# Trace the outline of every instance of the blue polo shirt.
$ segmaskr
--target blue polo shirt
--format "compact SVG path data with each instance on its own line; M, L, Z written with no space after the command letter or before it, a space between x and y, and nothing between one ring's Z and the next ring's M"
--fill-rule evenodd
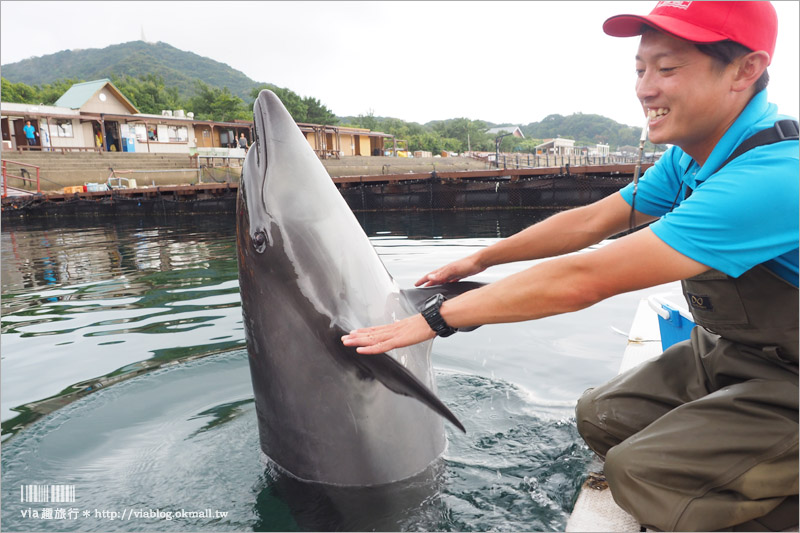
M798 141L784 141L754 148L730 162L718 172L713 173L730 155L741 142L760 130L772 127L777 120L791 118L777 113L777 106L767 102L767 92L763 90L753 97L741 114L720 140L702 167L678 147L674 145L640 178L635 206L636 210L648 215L662 217L649 227L658 237L675 250L701 263L736 278L761 263L792 284L798 287L798 263L800 175ZM633 188L632 182L620 191L624 199L631 205ZM686 185L694 191L689 198L684 200Z

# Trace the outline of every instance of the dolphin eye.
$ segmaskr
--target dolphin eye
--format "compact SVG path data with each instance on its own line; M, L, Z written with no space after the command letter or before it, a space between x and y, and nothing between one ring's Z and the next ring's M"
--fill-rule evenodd
M252 240L254 246L257 252L261 253L265 250L266 246L266 241L267 241L265 233L260 230L253 235Z

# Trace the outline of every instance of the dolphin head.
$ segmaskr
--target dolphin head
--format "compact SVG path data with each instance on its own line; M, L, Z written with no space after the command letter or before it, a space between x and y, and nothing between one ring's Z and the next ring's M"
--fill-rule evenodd
M340 343L341 334L354 328L404 318L418 312L389 275L357 221L299 128L274 93L262 90L254 105L255 142L246 155L237 204L237 243L242 311L256 402L262 451L279 466L300 479L340 485L376 485L407 478L425 469L443 450L446 442L441 415L461 425L435 396L435 384L430 359L430 342L377 356L362 356Z
M246 199L248 218L248 236L253 252L263 254L280 242L282 250L295 267L301 290L346 331L362 324L393 320L403 303L398 288L374 251L367 237L300 129L275 94L266 90L261 92L254 105L255 142L246 159L241 185ZM380 295L394 300L391 305L376 296L378 286Z

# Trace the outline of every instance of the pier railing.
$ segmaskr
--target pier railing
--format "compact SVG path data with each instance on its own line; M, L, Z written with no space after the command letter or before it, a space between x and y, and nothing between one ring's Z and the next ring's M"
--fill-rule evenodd
M2 159L2 175L3 187L2 198L6 198L8 195L8 179L11 178L22 180L24 184L28 182L36 184L36 192L41 193L40 182L40 167L38 166L20 162ZM20 166L20 174L22 175L9 174L7 166L9 163ZM30 173L23 167L34 168L36 172L36 179L30 178ZM21 174L28 174L27 178Z
M485 160L489 165L495 168L511 169L532 168L543 168L577 166L614 165L623 164L635 164L638 160L638 155L613 155L601 156L574 154L566 155L542 154L517 154L501 153L496 161L493 153L486 157L474 157L478 159ZM654 162L659 156L646 154L643 159L648 162Z

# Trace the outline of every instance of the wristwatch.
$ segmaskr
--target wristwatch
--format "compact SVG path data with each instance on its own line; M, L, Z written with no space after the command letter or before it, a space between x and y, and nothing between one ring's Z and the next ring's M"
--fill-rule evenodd
M431 329L440 337L447 337L457 332L458 330L449 326L440 313L440 307L446 299L442 294L437 293L425 301L421 312Z

